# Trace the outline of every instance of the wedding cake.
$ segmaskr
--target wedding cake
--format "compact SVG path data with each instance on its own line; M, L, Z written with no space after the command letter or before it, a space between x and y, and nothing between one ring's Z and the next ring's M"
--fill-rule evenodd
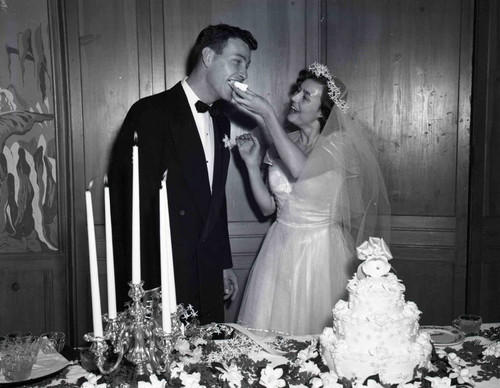
M429 335L419 330L419 311L415 303L404 300L405 287L395 274L389 272L391 267L388 262L392 257L388 248L383 239L372 237L357 248L358 258L363 261L354 277L348 282L347 289L349 294L348 301L340 300L333 309L333 328L329 327L325 328L320 338L322 356L325 363L340 377L358 380L361 384L367 377L378 374L380 379L384 383L394 384L407 382L413 379L417 368L429 366L432 348Z

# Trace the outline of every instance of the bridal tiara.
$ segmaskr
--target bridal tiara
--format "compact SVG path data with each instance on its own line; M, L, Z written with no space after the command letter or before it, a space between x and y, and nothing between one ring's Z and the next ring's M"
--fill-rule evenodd
M313 73L317 77L323 77L327 80L328 94L331 100L345 113L349 108L346 101L341 98L343 94L339 88L335 83L334 78L331 74L327 66L319 63L315 62L309 66L307 70Z

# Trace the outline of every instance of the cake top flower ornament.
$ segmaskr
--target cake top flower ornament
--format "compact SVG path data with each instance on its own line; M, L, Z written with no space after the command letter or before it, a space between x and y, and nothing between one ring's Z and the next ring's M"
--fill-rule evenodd
M392 258L389 248L382 238L370 237L368 241L363 242L356 250L357 251L358 259L364 262L358 266L357 275L359 279L369 276L377 278L387 274L390 270L391 266L389 262Z

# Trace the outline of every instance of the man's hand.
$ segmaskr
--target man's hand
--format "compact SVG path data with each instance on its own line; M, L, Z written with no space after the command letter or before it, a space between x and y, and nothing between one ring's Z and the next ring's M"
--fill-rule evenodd
M228 300L229 298L234 301L238 292L239 288L238 283L238 279L233 269L224 269L223 272L224 297L224 300Z

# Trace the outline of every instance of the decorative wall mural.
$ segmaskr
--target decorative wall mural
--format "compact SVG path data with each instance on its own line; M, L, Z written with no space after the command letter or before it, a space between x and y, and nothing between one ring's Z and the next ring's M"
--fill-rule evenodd
M0 57L0 252L36 252L58 249L58 229L56 143L53 107L52 74L50 62L48 23L46 3L35 0L22 2L22 7L16 2L9 2L8 7L0 12L0 39L4 52Z

